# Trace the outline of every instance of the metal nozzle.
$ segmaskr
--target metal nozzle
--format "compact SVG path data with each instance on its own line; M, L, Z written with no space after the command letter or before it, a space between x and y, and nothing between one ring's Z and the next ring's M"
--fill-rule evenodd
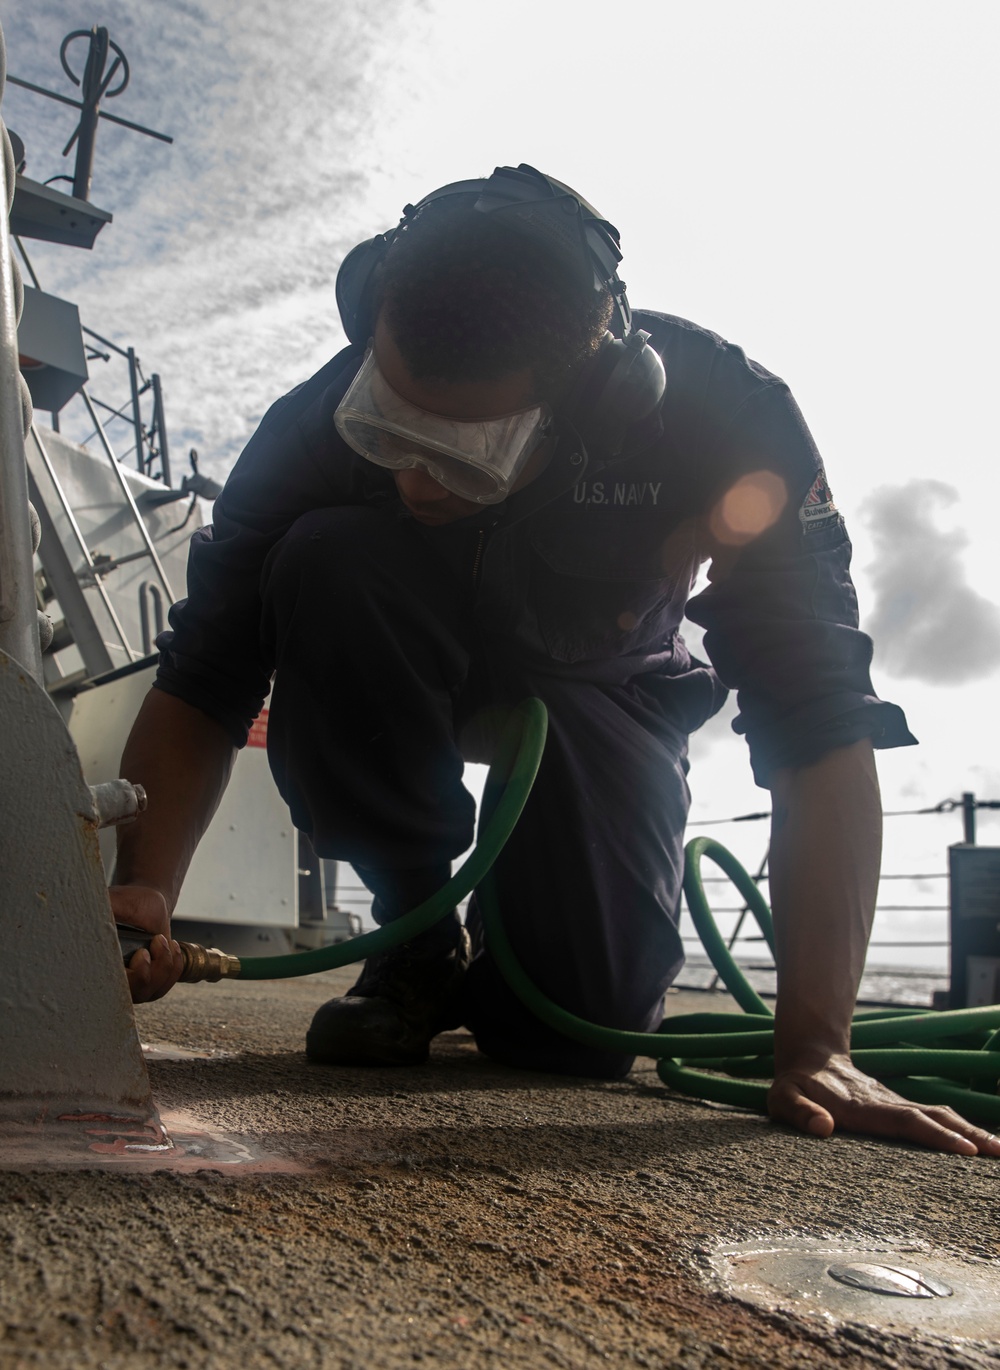
M180 977L180 981L189 983L203 981L216 982L223 978L236 978L240 975L241 965L239 958L228 954L216 948L206 948L201 945L182 941L179 945L184 956L185 965Z
M123 779L117 779L90 787L97 823L100 828L131 822L147 809L147 795L142 785L131 783Z
M198 944L180 941L179 945L184 956L184 967L179 980L186 982L210 981L216 982L223 978L236 978L240 975L241 965L239 958L215 948L206 948ZM147 930L117 922L116 927L124 963L127 967L136 951L143 948L148 950L154 935Z

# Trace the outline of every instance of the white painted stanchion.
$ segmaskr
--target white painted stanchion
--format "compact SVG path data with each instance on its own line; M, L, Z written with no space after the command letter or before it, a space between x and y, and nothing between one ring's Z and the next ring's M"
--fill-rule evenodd
M0 793L3 797L3 822L0 828L0 1020L3 1024L3 1047L0 1051L0 1110L7 1118L76 1112L127 1112L148 1117L154 1109L111 914L97 838L98 817L90 788L84 781L74 745L55 706L23 666L0 651Z
M16 342L17 292L10 259L7 223L14 169L9 140L0 121L0 404L0 1025L0 1116L7 1125L24 1127L74 1114L123 1115L147 1121L154 1111L109 902L97 838L99 816L94 794L83 778L76 750L60 715L42 687L23 438L24 427ZM4 88L5 55L0 31L0 96ZM101 794L102 802L114 809L118 796Z

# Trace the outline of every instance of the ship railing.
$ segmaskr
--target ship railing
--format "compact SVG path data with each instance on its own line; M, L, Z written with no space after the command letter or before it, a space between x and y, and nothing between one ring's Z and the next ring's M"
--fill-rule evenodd
M42 557L48 579L82 655L87 677L101 675L113 667L101 630L82 592L86 586L95 590L115 636L124 651L126 661L138 661L150 650L145 634L141 649L130 641L103 579L105 573L125 560L121 558L98 564L85 538L38 425L33 423L29 435L44 469L49 493L55 500L56 509L49 511L46 493L32 480L32 495L43 522ZM165 597L168 607L176 601L174 589L123 470L89 395L85 388L79 393L116 481L122 506L138 534L142 547L126 559L148 558L158 585L148 587ZM56 556L54 544L63 542L55 528L61 526L72 545L62 549L67 556ZM70 564L78 557L82 568L78 574Z
M894 922L901 914L948 915L951 911L950 903L878 903L875 909L875 935L869 943L869 951L949 950L951 938L913 938L881 935L880 928L888 915ZM768 952L763 958L758 953L766 948L765 938L757 931L745 931L751 910L745 902L712 904L714 914L735 920L725 938L727 948L743 967L765 975L775 973L774 961ZM973 792L966 792L958 799L945 799L934 805L913 809L884 811L883 818L895 818L946 815L961 811L963 820L963 842L971 846L976 842L976 811L1000 809L1000 801L979 799ZM916 882L949 880L949 871L883 872L879 883L897 881ZM761 821L770 818L770 812L755 812L726 818L710 818L691 821L691 827L712 827L727 824ZM758 887L767 886L768 847L751 878ZM712 973L707 982L687 985L682 979L677 987L715 990L719 984L719 973ZM706 875L702 877L705 885L732 886L727 876ZM681 940L688 947L700 946L700 939L694 934L683 934ZM928 979L934 978L934 971L913 969L909 973ZM937 973L942 981L948 980L944 969Z
M172 481L168 437L165 419L161 378L155 371L147 379L134 346L124 347L81 323L81 333L92 342L85 344L85 353L88 363L97 360L109 364L119 356L127 366L128 401L117 405L111 404L85 388L80 394L88 394L92 405L129 426L132 443L118 455L123 463L134 453L136 469L170 489ZM11 235L36 290L43 289L21 237ZM85 447L100 435L96 425L84 438L72 433L75 441ZM143 399L151 395L152 408L148 424L143 411ZM53 431L61 431L61 412L50 414Z
M128 369L129 402L127 407L116 407L92 394L90 398L93 405L131 427L132 444L121 453L119 459L124 463L134 452L138 470L170 487L171 477L168 436L165 421L161 380L157 372L146 378L134 347L124 348L86 326L82 326L83 333L124 360ZM111 356L90 345L87 349L88 360L111 361ZM146 423L142 410L142 399L151 393L152 409L150 421ZM96 428L83 445L98 434Z

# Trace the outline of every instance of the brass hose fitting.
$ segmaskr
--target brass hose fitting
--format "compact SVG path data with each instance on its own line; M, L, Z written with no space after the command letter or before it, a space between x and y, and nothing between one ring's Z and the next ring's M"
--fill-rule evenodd
M216 982L223 978L236 978L240 975L241 965L239 958L228 954L216 948L206 948L198 944L181 941L179 944L184 957L184 968L180 976L180 981L190 983L203 981Z
M216 948L207 948L195 943L180 941L179 945L184 958L184 968L179 979L184 982L217 981L223 978L237 978L241 972L241 963L238 957L226 953ZM125 967L129 965L133 955L140 949L149 949L153 936L148 930L124 923L115 923Z

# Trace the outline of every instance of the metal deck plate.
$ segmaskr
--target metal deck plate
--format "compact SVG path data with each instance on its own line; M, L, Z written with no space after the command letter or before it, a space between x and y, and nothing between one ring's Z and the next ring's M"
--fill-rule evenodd
M942 1336L995 1341L1000 1335L1000 1263L943 1253L911 1242L858 1244L849 1239L790 1238L786 1240L760 1239L699 1252L714 1287L731 1296L765 1310L819 1318L829 1323L856 1323L902 1334L921 1332Z
M251 1139L223 1133L196 1117L179 1109L170 1109L146 1119L108 1114L82 1114L42 1115L30 1121L0 1120L0 1169L28 1171L102 1169L138 1172L161 1170L180 1172L215 1170L231 1175L308 1173L310 1166L297 1160L271 1154Z

